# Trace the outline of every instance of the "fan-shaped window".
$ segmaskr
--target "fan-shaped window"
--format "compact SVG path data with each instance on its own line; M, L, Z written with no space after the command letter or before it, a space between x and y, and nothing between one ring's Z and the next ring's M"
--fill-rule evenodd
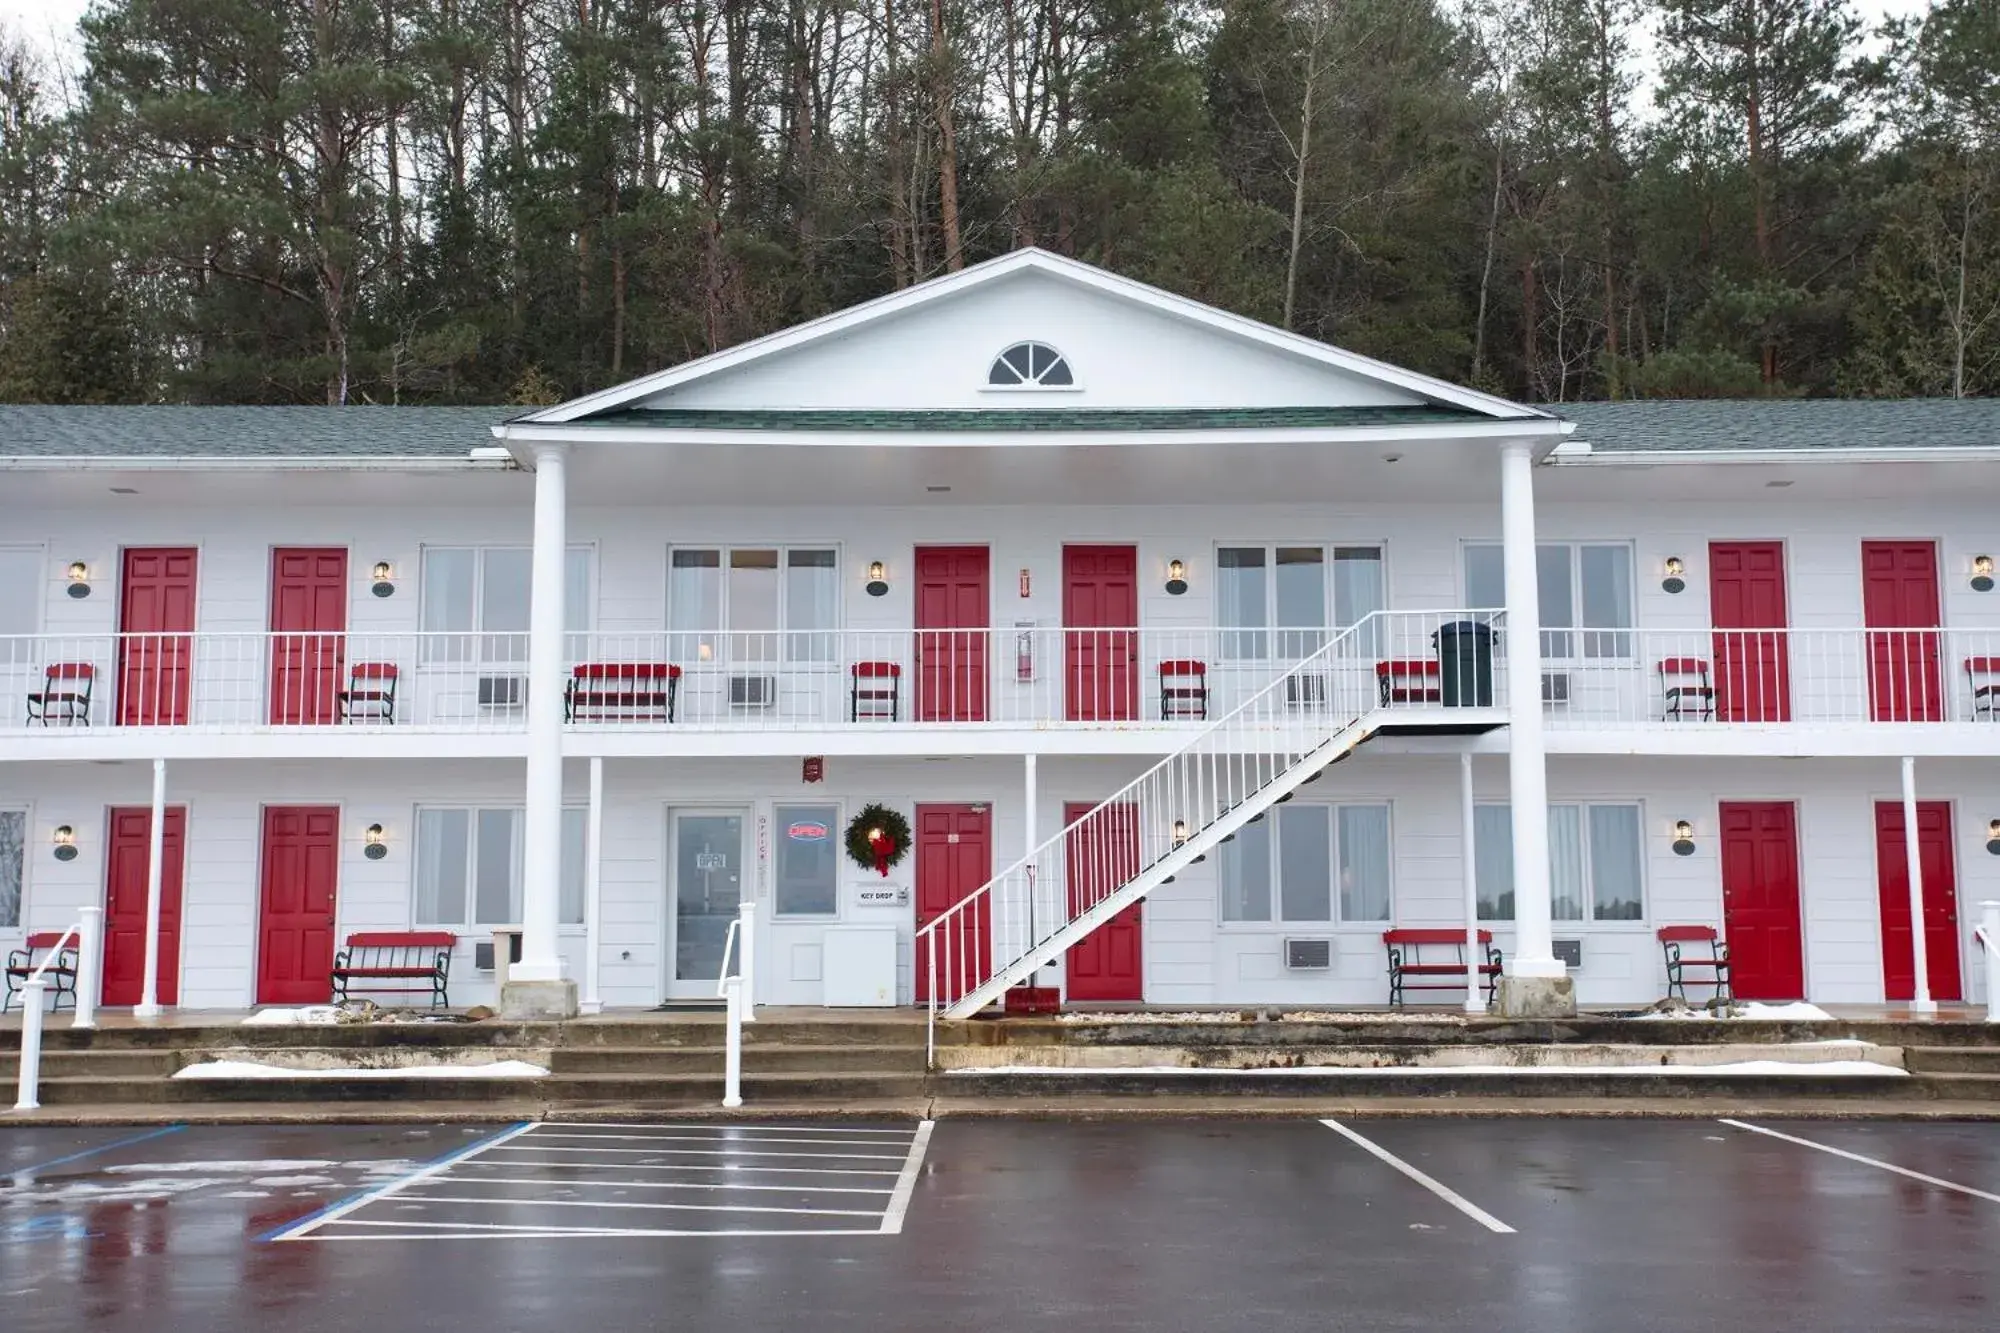
M1059 352L1049 345L1037 342L1023 342L1008 348L991 364L988 380L989 386L1014 387L1071 387L1075 383L1069 365Z

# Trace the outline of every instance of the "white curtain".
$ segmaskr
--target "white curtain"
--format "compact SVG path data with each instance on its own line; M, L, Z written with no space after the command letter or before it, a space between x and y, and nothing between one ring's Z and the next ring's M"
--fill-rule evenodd
M1389 807L1385 806L1344 806L1339 809L1338 834L1341 916L1343 921L1387 922L1392 920L1392 902Z
M1551 887L1551 917L1557 921L1583 920L1583 899L1584 881L1581 832L1582 812L1580 807L1569 805L1549 806L1549 840Z
M1479 918L1483 920L1512 920L1514 916L1513 856L1510 807L1503 805L1482 805L1475 808L1475 872Z

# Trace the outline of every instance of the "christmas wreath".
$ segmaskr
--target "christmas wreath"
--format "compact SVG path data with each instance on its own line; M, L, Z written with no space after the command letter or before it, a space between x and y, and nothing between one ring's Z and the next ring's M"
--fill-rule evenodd
M911 830L908 821L899 811L874 802L861 809L848 824L845 835L845 846L850 859L863 868L874 869L884 876L907 855L911 840Z

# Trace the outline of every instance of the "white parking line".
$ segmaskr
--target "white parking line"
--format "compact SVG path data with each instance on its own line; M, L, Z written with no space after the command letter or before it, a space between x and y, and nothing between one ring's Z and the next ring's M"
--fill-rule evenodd
M451 1203L514 1207L554 1207L632 1209L671 1211L842 1216L875 1218L880 1215L877 1210L794 1208L724 1204L712 1205L657 1202L541 1198L527 1199L405 1193L401 1198L414 1202Z
M802 1185L775 1185L743 1183L670 1182L626 1180L597 1180L569 1182L541 1177L520 1178L509 1177L442 1175L431 1179L459 1184L498 1184L546 1186L576 1184L596 1188L629 1189L673 1189L688 1190L781 1192L799 1194L850 1194L893 1195L893 1189ZM502 1165L496 1163L473 1165Z
M727 1173L752 1172L791 1175L834 1175L880 1177L897 1177L901 1172L881 1169L839 1168L817 1168L786 1166L760 1166L729 1163L630 1163L622 1161L604 1162L587 1160L523 1163L509 1157L486 1165L528 1165L559 1166L576 1169L671 1171L684 1172L706 1171ZM518 1149L500 1148L495 1151L537 1151L532 1148Z
M1501 1234L1516 1234L1515 1229L1502 1222L1425 1173L1335 1120L1325 1118L1322 1123L1408 1177L1414 1180L1463 1213L1491 1231Z
M590 1122L543 1122L543 1129L582 1129L597 1128L671 1130L709 1130L717 1133L744 1134L777 1133L823 1135L881 1135L900 1132L881 1128L872 1128L742 1125L727 1123L654 1124L619 1121L601 1125ZM901 1140L907 1142L915 1133L914 1129Z
M508 1140L530 1132L534 1127L533 1122L522 1122L505 1131L443 1156L429 1164L378 1189L360 1194L331 1208L312 1215L294 1226L271 1237L272 1241L288 1241L306 1238L319 1228L367 1205L389 1197L503 1144Z
M905 1154L876 1154L872 1153L761 1151L744 1149L728 1150L663 1148L655 1149L584 1148L554 1144L543 1145L538 1135L536 1147L529 1150L556 1153L575 1152L602 1153L622 1153L653 1157L681 1156L787 1158L795 1159L904 1161Z
M690 1142L724 1144L742 1143L747 1144L806 1144L829 1147L838 1145L885 1146L907 1148L912 1140L908 1138L822 1140L806 1138L787 1138L765 1135L732 1138L708 1135L674 1134L651 1135L641 1134L609 1134L538 1132L535 1136L537 1142L555 1139L588 1140L630 1140L650 1142ZM826 1155L846 1156L851 1154L835 1153Z
M903 1224L934 1126L933 1122L926 1120L920 1124L897 1182L893 1196L884 1215L880 1230L882 1234L900 1234Z
M1723 1118L1719 1123L1820 1151L1848 1160L1871 1166L1944 1189L1999 1203L2000 1195L1932 1176L1822 1143L1733 1119Z
M575 1226L553 1227L467 1222L439 1223L403 1221L368 1221L341 1219L335 1226L381 1228L377 1234L317 1234L312 1239L327 1241L372 1241L478 1239L556 1239L586 1237L785 1237L872 1236L880 1234L873 1229L816 1228L808 1229L669 1229ZM428 1229L413 1235L406 1228Z

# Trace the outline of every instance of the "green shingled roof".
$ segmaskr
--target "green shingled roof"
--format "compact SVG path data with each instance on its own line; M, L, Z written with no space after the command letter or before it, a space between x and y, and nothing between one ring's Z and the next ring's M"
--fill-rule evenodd
M1455 423L1491 420L1483 414L1456 408L1429 406L1381 406L1329 407L1280 407L1179 409L1087 409L1053 408L958 410L784 410L630 409L593 416L573 424L581 426L753 432L775 430L841 432L1046 432L1179 431L1328 428Z
M1747 450L1837 451L1863 449L2000 447L2000 399L1810 400L1665 400L1563 404L1556 407L1557 414L1580 424L1571 439L1586 441L1599 453L1679 451L1726 453Z
M466 458L469 449L496 445L488 428L524 410L518 407L248 406L64 406L0 405L0 457L333 458Z

